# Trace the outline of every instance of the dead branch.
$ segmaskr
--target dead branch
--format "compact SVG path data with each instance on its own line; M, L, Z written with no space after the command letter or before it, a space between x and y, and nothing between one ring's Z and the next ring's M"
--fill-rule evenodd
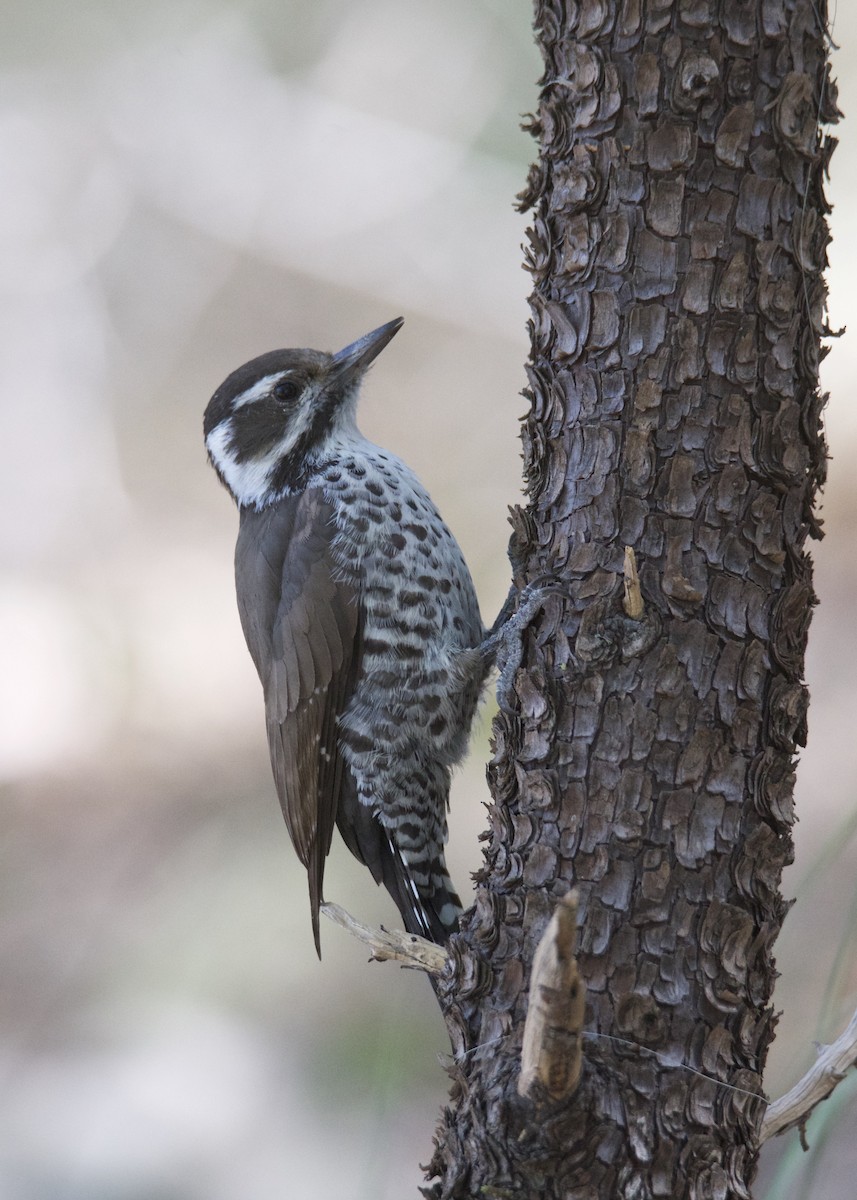
M814 1108L829 1096L848 1071L857 1064L857 1011L843 1032L832 1044L820 1048L817 1060L799 1082L782 1097L769 1105L763 1119L760 1134L761 1143L794 1127L803 1125Z
M326 902L321 905L320 911L333 922L369 947L372 961L397 961L413 968L423 970L431 974L439 974L444 968L448 960L447 951L441 946L415 935L402 931L371 927L360 922L337 904Z

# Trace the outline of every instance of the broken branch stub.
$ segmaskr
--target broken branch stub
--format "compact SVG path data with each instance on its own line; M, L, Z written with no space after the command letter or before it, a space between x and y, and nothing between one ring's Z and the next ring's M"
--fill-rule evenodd
M575 956L577 937L578 894L572 889L558 904L534 954L521 1056L521 1069L517 1087L518 1094L536 1104L561 1101L576 1091L582 1069L582 1039L585 1003L585 991Z
M630 619L639 620L643 616L644 608L635 552L632 547L626 546L624 552L624 561L623 565L624 585L623 606L625 613Z

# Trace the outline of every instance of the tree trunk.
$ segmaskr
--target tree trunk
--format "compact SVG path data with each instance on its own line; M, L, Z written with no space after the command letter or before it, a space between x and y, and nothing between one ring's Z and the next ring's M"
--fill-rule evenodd
M813 594L806 538L819 535L812 503L826 468L817 373L824 324L826 233L823 175L834 141L819 134L819 123L836 119L822 0L537 0L536 28L546 67L534 130L541 149L522 202L535 208L528 265L533 277L529 411L523 433L529 505L515 516L518 584L548 576L563 583L528 632L524 656L495 727L490 828L475 908L453 944L453 963L439 990L455 1053L453 1096L443 1116L425 1195L435 1198L748 1197L756 1165L764 1062L774 1029L772 948L787 907L778 889L783 865L790 860L794 753L804 740L807 698L801 675ZM587 992L583 1078L571 1098L538 1106L516 1094L530 964L555 903L574 884L580 891L578 963ZM627 617L621 603L624 546L635 550L646 607L641 621Z

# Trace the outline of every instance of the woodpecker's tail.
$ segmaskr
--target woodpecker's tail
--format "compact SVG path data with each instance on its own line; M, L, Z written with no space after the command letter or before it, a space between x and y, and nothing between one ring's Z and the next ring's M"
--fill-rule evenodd
M462 906L446 868L442 853L424 868L409 868L398 848L387 833L385 837L391 870L381 880L399 909L407 932L441 944L447 941L450 934L458 930Z
M369 868L376 882L384 886L397 906L407 932L441 944L457 929L462 906L445 866L442 850L434 858L408 864L392 839L390 830L383 828L369 807L360 803L355 793L351 789L341 798L337 819L338 828L350 851Z

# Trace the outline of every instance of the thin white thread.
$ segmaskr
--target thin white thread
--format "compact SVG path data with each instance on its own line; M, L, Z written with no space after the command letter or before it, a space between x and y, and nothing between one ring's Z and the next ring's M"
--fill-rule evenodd
M729 1083L680 1061L671 1060L664 1054L642 1044L631 1040L595 1031L583 1031L582 1036L594 1040L602 1039L614 1042L651 1055L662 1065L671 1069L686 1071L710 1082L721 1088L768 1102L768 1098L764 1093L753 1091ZM514 1035L506 1034L479 1044L455 1056L454 1061L459 1064L464 1062L467 1058L481 1050L509 1039Z
M649 1054L656 1058L658 1062L667 1067L686 1071L712 1082L721 1087L758 1099L767 1100L766 1096L762 1093L753 1091L727 1083L712 1076L685 1063L670 1060L666 1055L651 1048L630 1040L607 1034L588 1031L583 1031L583 1036L588 1038L609 1040Z

